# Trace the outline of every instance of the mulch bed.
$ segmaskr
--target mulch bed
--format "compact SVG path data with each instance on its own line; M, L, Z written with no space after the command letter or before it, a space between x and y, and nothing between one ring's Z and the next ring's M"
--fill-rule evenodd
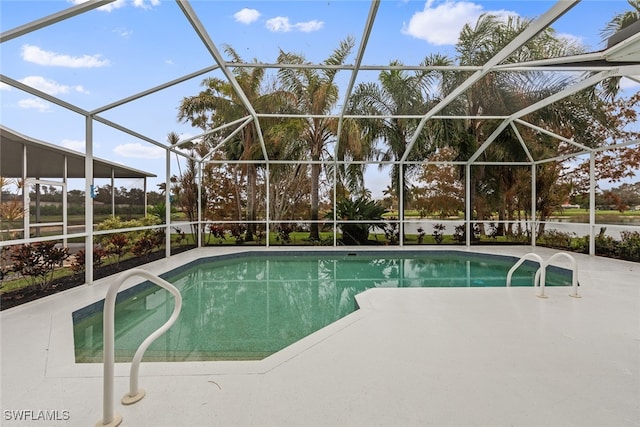
M33 285L0 294L0 311L7 309L57 293L66 290L79 286L84 284L84 273L81 274L63 277L55 280L46 289L42 289L39 285L33 286ZM112 264L100 267L94 269L94 281L114 274L123 271L164 258L165 253L164 250L152 253L148 256L143 258L133 258L122 261L118 265ZM188 246L184 246L172 249L172 255L194 248L196 246Z

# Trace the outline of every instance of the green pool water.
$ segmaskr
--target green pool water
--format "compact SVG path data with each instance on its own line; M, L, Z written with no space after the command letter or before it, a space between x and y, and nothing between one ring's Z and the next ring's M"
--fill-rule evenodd
M355 295L369 288L386 287L398 288L417 287L488 287L505 286L507 272L515 262L515 258L483 255L464 252L438 252L411 253L318 253L306 255L291 253L276 255L249 255L199 260L161 276L180 289L184 301L181 315L169 331L155 341L147 351L143 361L256 360L274 353L356 310ZM116 308L116 361L130 361L142 341L168 319L173 309L173 297L163 289L146 282L120 294ZM73 313L76 362L102 362L102 301ZM538 264L526 262L513 276L512 286L531 286ZM547 286L570 286L571 272L550 268L547 274Z

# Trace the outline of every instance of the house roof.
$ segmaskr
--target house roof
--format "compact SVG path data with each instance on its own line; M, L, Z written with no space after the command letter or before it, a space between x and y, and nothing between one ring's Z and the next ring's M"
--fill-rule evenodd
M8 178L22 178L23 152L26 147L27 178L62 178L64 174L65 157L67 161L67 178L85 178L85 155L81 153L32 138L0 125L0 176ZM102 159L94 158L93 163L94 178L111 178L113 173L113 178L140 178L155 177L156 175Z

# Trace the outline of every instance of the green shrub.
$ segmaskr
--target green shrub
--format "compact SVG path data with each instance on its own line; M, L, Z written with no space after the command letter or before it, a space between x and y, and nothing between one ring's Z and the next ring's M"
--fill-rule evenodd
M529 242L530 240L530 235L527 233L520 233L514 232L516 233L510 233L506 234L506 240L509 242L520 243L525 244Z
M105 235L98 241L108 254L114 256L117 266L123 257L130 249L135 256L146 256L161 246L165 235L164 228L158 229L150 229ZM148 215L142 218L123 221L117 216L111 216L100 223L97 227L98 230L115 230L125 228L132 228L148 226L160 225L161 219L155 215Z
M640 232L634 231L625 231L621 232L621 240L619 241L606 234L606 227L602 227L599 232L595 237L595 251L596 255L614 258L618 258L630 261L640 262ZM589 253L589 236L578 237L575 233L566 233L553 230L546 231L538 238L537 243L541 245L558 249L563 249L579 253Z
M595 251L597 255L601 255L609 257L619 257L619 243L612 237L605 234L606 230L606 227L601 227L599 234L595 238Z
M461 243L466 243L466 227L464 223L455 227L454 230L453 238L456 242ZM471 241L476 242L480 240L480 229L478 224L474 224L472 227L472 232Z
M245 233L247 229L245 225L243 224L233 224L230 229L230 231L235 240L237 244L241 244L243 243L245 239L244 234Z
M376 201L364 197L360 197L356 199L345 199L341 200L336 203L336 211L338 218L345 220L360 221L373 220L377 221L382 219L382 215L387 210ZM340 226L342 233L342 242L347 245L356 245L367 244L370 230L377 225L374 223L342 223ZM388 227L394 225L397 227L397 223L389 223L385 228L385 234L388 238L393 236L393 231Z
M580 253L585 253L585 254L589 253L589 236L585 236L581 237L574 236L571 241L569 250Z
M631 261L640 262L640 232L634 231L635 232L626 231L622 231L621 234L621 241L619 245L620 258Z
M389 222L384 225L384 231L385 237L388 243L392 245L398 244L399 240L399 227L397 222ZM392 221L396 221L397 219L395 216L388 219ZM367 231L367 237L368 235L368 229Z
M545 230L543 234L537 238L537 243L542 245L558 249L570 249L571 246L572 236L570 233L561 232L554 229L550 230Z
M443 224L439 223L433 225L434 230L432 234L432 235L434 239L437 244L441 244L443 242L444 236L444 231L447 227ZM421 243L420 241L419 239L419 243Z
M290 243L291 239L290 235L293 231L293 229L290 224L286 224L282 223L284 224L279 224L276 228L277 233L276 236L276 240L281 242L284 243Z

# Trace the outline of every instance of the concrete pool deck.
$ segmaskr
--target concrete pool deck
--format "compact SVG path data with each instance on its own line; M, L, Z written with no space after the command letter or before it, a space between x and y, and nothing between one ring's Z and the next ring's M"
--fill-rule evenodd
M141 363L140 386L148 392L144 399L133 406L121 406L120 399L128 390L128 364L116 364L115 411L123 416L123 426L603 426L640 426L640 264L574 254L579 266L580 298L569 298L570 287L546 287L547 299L536 298L534 288L438 288L372 289L357 296L361 309L262 361L236 362ZM0 313L1 351L1 426L92 426L102 419L102 365L74 363L71 312L104 297L111 277ZM200 248L142 267L156 275L199 257L250 250L298 250L292 247L250 248ZM473 247L467 251L521 256L532 247ZM60 420L15 420L19 416L37 418L42 410ZM546 259L557 251L537 247L533 251ZM395 249L417 250L416 246Z

